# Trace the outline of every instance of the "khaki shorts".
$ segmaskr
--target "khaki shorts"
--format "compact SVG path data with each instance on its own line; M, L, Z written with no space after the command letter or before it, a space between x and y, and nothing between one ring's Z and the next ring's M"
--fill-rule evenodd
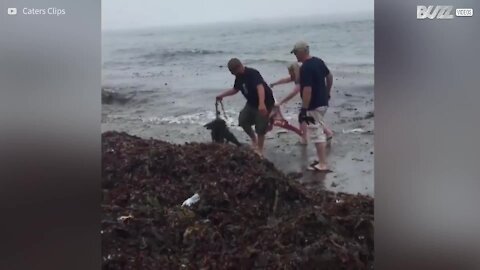
M324 143L328 140L326 140L326 135L324 132L325 123L324 120L324 116L328 108L329 107L323 106L325 107L319 107L314 110L311 110L307 111L307 116L310 116L314 118L315 122L315 124L309 124L307 127L309 131L310 139L311 143Z
M239 126L243 127L245 129L246 127L250 127L254 125L255 125L255 132L260 135L264 135L266 134L269 123L269 121L268 117L264 117L259 113L258 109L246 104L245 106L240 113L239 118ZM269 109L269 113L271 112L271 108L267 108L268 111Z

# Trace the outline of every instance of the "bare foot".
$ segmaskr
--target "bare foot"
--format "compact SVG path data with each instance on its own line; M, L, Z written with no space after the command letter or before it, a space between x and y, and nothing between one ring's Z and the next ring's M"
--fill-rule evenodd
M254 153L258 155L259 157L263 159L264 157L262 152L257 148L255 148L254 151Z

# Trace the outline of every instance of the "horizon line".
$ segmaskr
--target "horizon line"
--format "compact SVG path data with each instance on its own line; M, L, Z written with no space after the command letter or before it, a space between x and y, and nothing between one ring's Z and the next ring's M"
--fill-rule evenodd
M325 16L322 18L326 18L331 19L323 22L327 23L332 22L336 19L348 19L349 16L366 16L363 18L353 18L345 21L369 20L373 20L374 16L373 12L359 11L361 12L355 12L336 14L313 14L305 16L301 16L297 15L293 16L287 16L264 18L256 18L235 20L225 21L219 21L205 22L195 23L173 24L154 25L133 27L113 28L104 28L102 27L101 31L104 32L130 31L135 30L144 30L157 28L164 29L179 29L189 27L199 27L213 25L222 23L223 24L233 24L238 23L242 24L257 23L267 23L265 24L273 23L285 20L300 19L308 20L313 19L318 16Z

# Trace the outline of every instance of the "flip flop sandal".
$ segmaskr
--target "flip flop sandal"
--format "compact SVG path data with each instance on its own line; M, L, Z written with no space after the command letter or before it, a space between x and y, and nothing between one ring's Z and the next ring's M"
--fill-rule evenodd
M310 164L308 165L307 170L313 171L317 170L315 168L315 164L316 166L319 162L316 160L314 161Z
M320 169L317 167L318 163L319 162L315 162L313 163L306 169L317 172L328 173L333 172L332 170L328 169Z

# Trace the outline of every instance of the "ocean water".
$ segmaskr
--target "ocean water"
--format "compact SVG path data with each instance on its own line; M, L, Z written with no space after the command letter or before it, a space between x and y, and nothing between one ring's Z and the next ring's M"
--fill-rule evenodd
M335 75L347 77L343 83L353 87L373 89L373 20L364 20L337 22L304 21L255 24L251 23L210 25L190 27L161 28L108 32L103 32L103 88L113 94L110 103L103 105L103 123L116 123L128 131L128 126L143 123L153 125L165 123L176 124L202 124L213 118L214 100L215 96L222 91L232 87L234 79L226 67L227 60L236 56L243 61L245 65L258 69L268 83L288 75L286 65L295 61L295 56L289 53L294 43L299 40L306 40L310 45L312 55L322 58L327 64ZM235 117L244 102L240 94L226 102L227 113L232 116L231 125L235 125ZM289 90L291 86L282 86L274 90L277 99Z

